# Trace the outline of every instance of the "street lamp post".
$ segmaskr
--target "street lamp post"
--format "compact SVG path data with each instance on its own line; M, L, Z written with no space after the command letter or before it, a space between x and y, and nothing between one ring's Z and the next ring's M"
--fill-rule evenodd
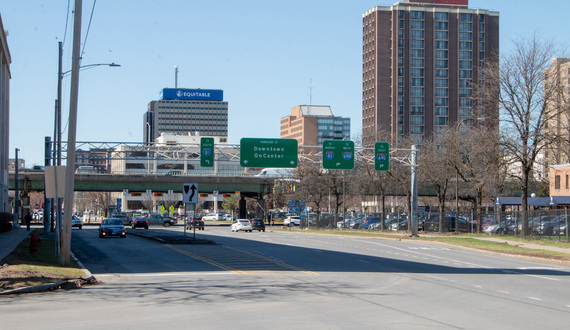
M146 122L147 130L147 141L148 145L147 160L147 174L150 174L150 163L151 141L150 132L151 128L149 122Z
M54 129L54 139L53 162L53 166L61 166L62 136L62 128L61 124L62 110L62 85L63 79L67 74L71 73L71 69L65 72L62 71L63 47L61 40L58 44L59 51L58 64L58 81L57 94ZM61 224L62 204L62 198L57 198L56 207L56 216L51 218L58 224ZM92 64L79 67L79 70L101 66L120 67L121 65L113 63L100 63L96 64ZM68 156L67 165L74 164L74 159L71 164ZM57 192L57 179L55 182ZM52 231L54 227L52 224Z
M15 150L15 200L14 205L15 203L15 209L13 221L13 227L17 228L19 227L20 209L19 188L19 175L18 177L19 169L19 165L18 154L19 150L17 147Z

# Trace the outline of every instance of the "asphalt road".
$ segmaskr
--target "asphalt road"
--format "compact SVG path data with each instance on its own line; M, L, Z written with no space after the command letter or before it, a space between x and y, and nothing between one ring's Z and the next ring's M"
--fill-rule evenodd
M72 250L102 284L78 290L0 298L1 327L13 329L36 327L47 328L121 328L154 329L159 327L225 329L229 328L246 329L359 329L363 328L402 329L456 328L469 329L495 328L508 329L566 329L570 313L570 268L495 255L484 254L446 246L415 241L403 241L279 232L231 233L229 227L211 228L197 232L197 237L215 240L219 245L165 245L139 237L98 239L96 230L84 227L83 231L73 229ZM182 226L163 230L182 232Z

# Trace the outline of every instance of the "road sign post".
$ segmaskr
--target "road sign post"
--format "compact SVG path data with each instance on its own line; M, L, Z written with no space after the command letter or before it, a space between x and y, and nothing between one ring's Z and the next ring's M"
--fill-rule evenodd
M183 185L183 202L187 204L196 204L198 201L198 194L199 196L198 188L198 184L196 183L186 183L184 184Z
M328 169L354 169L354 141L336 140L324 140L323 143L323 153L322 164L323 168Z
M240 141L240 163L242 167L280 168L296 168L298 164L298 141L295 139L273 139L243 138Z
M214 165L214 138L210 137L203 137L201 138L200 149L200 166L203 167L213 167Z
M198 200L199 193L198 190L198 183L185 183L182 190L183 196L183 201L185 204L185 215L186 213L184 228L184 237L186 237L186 230L188 218L188 211L192 209L192 217L196 216L195 215L195 207ZM195 239L195 225L194 227L194 241Z
M390 167L390 162L389 164L390 158L389 154L390 152L390 148L389 143L385 142L376 142L375 145L375 169L378 171L388 171Z

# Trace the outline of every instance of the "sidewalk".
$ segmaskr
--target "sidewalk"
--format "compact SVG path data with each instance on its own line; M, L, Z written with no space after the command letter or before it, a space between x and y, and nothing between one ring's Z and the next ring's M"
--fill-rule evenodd
M501 243L505 243L513 246L517 246L523 248L539 250L543 250L557 252L566 254L570 254L570 248L563 248L549 245L545 245L513 241L507 239L494 237L487 237L485 238L481 237L476 239L496 242Z
M8 256L11 252L15 250L20 243L30 235L31 231L29 233L24 226L20 228L14 228L9 231L5 233L0 233L0 260L1 260Z

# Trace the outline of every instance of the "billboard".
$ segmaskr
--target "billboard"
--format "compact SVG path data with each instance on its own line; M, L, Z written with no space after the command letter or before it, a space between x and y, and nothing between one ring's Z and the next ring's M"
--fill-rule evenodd
M223 90L217 90L195 89L178 89L164 88L160 93L159 100L196 100L219 101L223 101Z

